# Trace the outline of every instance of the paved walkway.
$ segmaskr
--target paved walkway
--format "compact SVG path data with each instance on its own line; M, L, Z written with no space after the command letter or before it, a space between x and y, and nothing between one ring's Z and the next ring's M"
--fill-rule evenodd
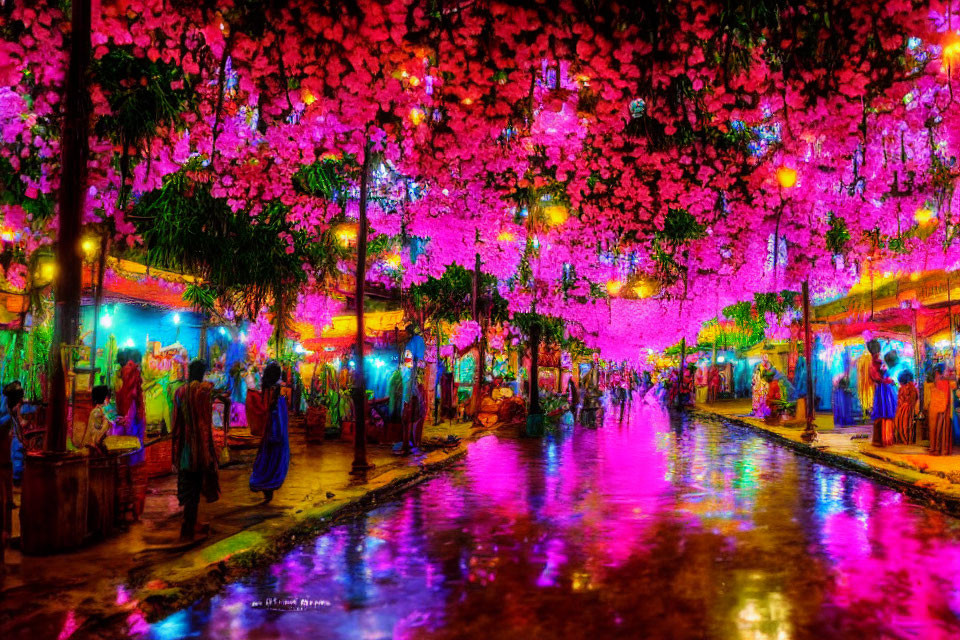
M803 430L802 423L772 426L757 418L750 416L751 404L749 399L697 405L696 410L729 418L769 434L798 450L814 453L827 458L829 462L850 466L908 490L915 489L917 494L955 514L960 516L960 446L955 450L956 456L929 456L926 447L914 445L896 445L889 447L877 447L871 444L872 425L857 425L850 427L834 427L832 414L818 413L814 419L819 433L818 439L810 445L803 443L800 437Z
M301 539L325 528L334 517L387 494L464 455L466 442L484 434L472 430L468 422L425 427L424 437L458 435L464 441L454 449L440 449L405 458L393 455L390 446L368 446L368 459L377 466L361 481L349 475L353 454L353 443L333 441L307 445L303 430L291 427L291 466L285 482L269 505L262 504L262 494L250 492L248 482L254 451L233 452L234 462L220 471L221 499L212 505L201 502L200 522L210 522L210 535L201 544L186 550L178 542L181 512L176 499L176 477L172 475L151 481L143 516L129 531L74 552L50 557L28 557L7 549L7 575L0 598L0 638L67 638L71 629L85 630L117 616L151 618L216 590L225 580L285 551Z

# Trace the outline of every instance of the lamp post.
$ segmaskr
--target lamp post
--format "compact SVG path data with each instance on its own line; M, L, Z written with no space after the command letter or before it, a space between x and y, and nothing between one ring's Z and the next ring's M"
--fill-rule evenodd
M370 159L370 142L364 146L360 190L359 217L357 245L356 288L355 294L356 314L356 364L354 376L355 431L354 436L355 454L350 474L355 475L362 475L375 466L367 461L366 442L366 395L364 369L364 346L365 334L364 309L365 269L367 242L367 196Z
M813 388L813 372L810 318L809 289L806 279L802 286L804 333L804 354L807 365L805 374L806 378L807 396L805 422L805 427L801 437L804 442L811 443L818 438L814 420L814 414L815 394Z

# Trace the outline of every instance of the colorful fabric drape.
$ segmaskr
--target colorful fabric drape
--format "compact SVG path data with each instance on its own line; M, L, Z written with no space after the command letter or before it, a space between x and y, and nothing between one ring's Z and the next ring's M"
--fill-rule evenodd
M900 387L898 395L898 404L897 411L894 421L894 442L897 444L908 444L912 442L913 438L913 426L914 418L918 396L918 390L916 386L912 381Z
M175 395L173 411L172 448L172 460L180 472L178 479L178 499L183 505L191 494L198 491L210 502L216 501L220 494L218 478L218 461L212 433L212 398L213 386L207 382L192 381L178 389ZM193 479L199 479L200 487L195 486ZM185 482L183 478L190 478L191 482Z
M143 463L145 459L145 454L143 447L146 426L144 397L142 387L142 379L139 365L133 361L127 361L120 372L120 388L117 393L116 400L117 415L125 418L123 425L116 424L112 430L112 435L135 436L141 441L141 449L129 455L129 464L134 466Z
M251 435L256 436L262 436L269 418L269 411L262 394L259 390L253 389L249 389L246 394L245 409L247 422Z

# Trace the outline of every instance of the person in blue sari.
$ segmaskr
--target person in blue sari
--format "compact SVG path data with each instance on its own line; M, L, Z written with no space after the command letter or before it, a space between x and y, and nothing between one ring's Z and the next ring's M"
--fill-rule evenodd
M835 381L835 387L833 393L833 406L834 424L838 427L851 426L855 424L853 409L853 395L850 389L849 379L845 374L840 374Z
M280 382L282 373L280 365L275 361L269 361L263 370L261 394L268 416L266 425L254 463L249 483L251 491L264 493L264 503L270 502L275 491L281 487L287 474L290 460L290 451L288 435L288 409L286 400L281 393Z

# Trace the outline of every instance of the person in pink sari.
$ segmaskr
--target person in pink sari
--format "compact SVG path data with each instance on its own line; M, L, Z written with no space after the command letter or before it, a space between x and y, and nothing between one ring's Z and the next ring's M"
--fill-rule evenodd
M132 467L143 463L145 458L143 443L145 435L145 410L142 387L142 380L140 368L140 353L134 349L126 349L120 352L118 359L121 363L120 378L120 388L116 395L116 404L118 419L113 431L113 435L134 436L140 440L141 448L128 458Z

